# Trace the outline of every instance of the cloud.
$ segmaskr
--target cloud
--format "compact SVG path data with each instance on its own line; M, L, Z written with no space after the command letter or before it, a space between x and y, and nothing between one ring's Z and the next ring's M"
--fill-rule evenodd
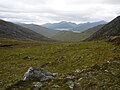
M65 0L67 4L120 4L120 0Z
M95 21L104 20L109 21L119 15L120 15L120 11L119 13L120 7L120 1L118 0L0 0L0 18L3 19L10 21L17 22L35 23L41 24L42 23L53 22L64 21L62 20L77 22L82 22Z
M110 4L120 4L120 0L105 0L105 3ZM103 2L104 2L104 1L103 0Z

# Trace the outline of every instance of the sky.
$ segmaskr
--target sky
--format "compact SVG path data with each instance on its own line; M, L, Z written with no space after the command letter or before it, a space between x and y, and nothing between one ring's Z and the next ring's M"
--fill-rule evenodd
M13 22L24 23L33 23L37 24L52 23L63 21L76 22L74 23L92 22L104 20L109 22L110 21L116 17L120 15L120 0L0 0L0 19L1 19Z

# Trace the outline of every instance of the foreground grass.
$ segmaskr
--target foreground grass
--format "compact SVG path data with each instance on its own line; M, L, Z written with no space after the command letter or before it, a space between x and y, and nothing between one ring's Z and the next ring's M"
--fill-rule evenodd
M77 69L82 70L93 66L97 64L101 64L106 62L107 61L112 58L120 58L120 48L117 46L112 45L111 43L107 43L103 41L95 42L85 42L67 43L40 43L32 42L20 41L22 42L5 40L2 39L0 42L1 44L5 44L9 42L9 44L13 44L13 46L11 47L1 47L0 50L0 88L3 89L4 89L13 84L19 81L22 77L26 71L29 67L40 68L42 67L43 68L46 70L53 72L57 72L59 76L60 77L64 77L70 73L74 72ZM30 59L25 59L26 55L27 56L33 57Z

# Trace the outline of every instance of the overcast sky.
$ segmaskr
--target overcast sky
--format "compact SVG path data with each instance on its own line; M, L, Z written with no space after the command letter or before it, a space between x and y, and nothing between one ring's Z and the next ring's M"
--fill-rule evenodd
M102 20L109 21L116 17L116 16L120 15L120 0L0 0L0 19L2 19L14 22L19 22L24 23L22 22L29 23L38 23L36 24L51 23L62 21L69 21L78 23L83 22L89 22L98 21Z

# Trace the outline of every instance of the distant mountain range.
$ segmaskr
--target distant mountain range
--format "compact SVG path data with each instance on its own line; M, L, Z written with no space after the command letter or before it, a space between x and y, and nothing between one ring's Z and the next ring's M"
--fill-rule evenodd
M111 37L118 36L120 36L120 16L117 17L113 20L107 24L105 25L99 30L87 39L85 40L91 41L89 40L94 40L107 39Z
M80 24L79 24L77 28L72 29L72 31L80 31L81 32L86 30L90 28L92 28L99 25L108 23L104 21L99 21L97 22L92 22L91 24L91 22Z
M102 24L106 24L106 22L105 21L93 22L89 23L91 22L86 23L78 24L70 22L62 21L63 22L55 23L51 23L43 24L42 26L53 29L62 30L66 30L75 31L79 31L80 32L88 29L96 26Z
M62 30L68 30L74 28L78 27L77 26L77 24L75 23L63 21L62 22L56 23L51 23L43 24L42 26L53 29Z
M29 29L18 25L13 23L1 20L0 21L0 37L9 38L19 39L30 40L45 41L52 41L52 40L44 36L33 31Z
M18 24L24 27L28 28L36 32L45 36L49 38L53 36L59 32L59 30L55 30L46 28L39 25L31 24Z
M56 40L63 41L70 41L68 42L75 41L81 41L85 40L86 41L97 40L106 39L110 37L119 36L120 36L120 16L119 16L110 22L106 24L106 22L104 21L95 22L91 23L75 24L76 23L66 22L64 21L59 23L49 24L44 24L43 26L32 24L16 24L2 20L0 20L0 37L11 38L19 39L30 40L47 41L52 41ZM61 30L63 31L57 30L53 30L56 28L65 28L70 30L66 31L68 30ZM42 27L47 25L52 27L53 28L54 26L54 29L49 29L49 26L48 28ZM70 29L70 28L74 28L75 29Z
M83 32L79 33L78 33L71 31L61 31L57 33L57 34L52 37L52 39L63 41L67 41L71 42L72 41L73 42L78 41L82 41L86 39L92 35L92 34L96 32L104 26L105 25L98 25L98 26L91 28Z
M109 39L113 37L114 38L116 38L117 35L118 38L116 39L118 43L118 41L120 36L120 16L116 17L115 19L108 23L103 25L99 25L91 28L87 30L84 30L84 31L80 33L76 33L71 31L63 31L59 32L54 36L52 38L57 40L66 41L84 41L82 40L86 41L99 40L105 39ZM84 24L77 28L80 28L86 26L86 28L90 27L91 26L98 25L96 24L104 23L104 21L100 21L102 22L92 23L88 23ZM82 29L83 31L83 28Z

